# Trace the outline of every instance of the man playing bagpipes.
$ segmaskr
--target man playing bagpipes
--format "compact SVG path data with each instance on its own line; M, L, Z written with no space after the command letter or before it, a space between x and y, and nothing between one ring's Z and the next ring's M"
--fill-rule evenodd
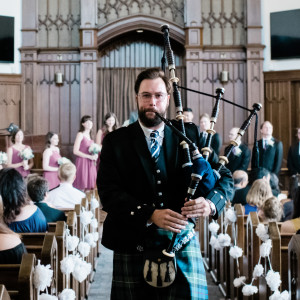
M224 167L218 172L221 176L216 182L215 186L205 193L205 197L200 196L185 202L188 188L186 173L182 167L182 150L179 145L181 140L170 128L163 123L156 113L164 117L169 106L170 86L168 80L159 69L148 69L139 74L135 84L135 88L139 119L135 123L117 130L106 136L103 142L97 180L97 184L104 210L107 214L103 229L102 245L114 251L113 272L111 299L177 299L208 299L206 276L202 260L199 242L193 232L194 223L191 218L211 215L216 220L225 205L225 199L231 199L233 191L233 183L230 172ZM160 267L160 259L157 264L148 263L145 270L145 254L150 249L160 252L167 247L172 237L172 233L177 233L176 256L176 276L174 282L169 285L164 283L173 281L175 274L168 274L169 264ZM185 124L186 135L198 146L200 141L197 127L193 124ZM210 167L209 173L204 175L199 184L201 188L202 181L214 175ZM217 157L211 154L210 163L212 167L217 163ZM208 187L210 180L206 180Z

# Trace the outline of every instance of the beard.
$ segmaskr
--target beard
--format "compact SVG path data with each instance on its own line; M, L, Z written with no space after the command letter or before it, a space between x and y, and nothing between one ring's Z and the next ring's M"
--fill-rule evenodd
M154 117L149 117L147 116L147 112L159 113L162 117L164 117L167 111L159 112L153 109L149 109L138 108L138 115L141 122L145 127L153 127L158 125L162 123L162 121L155 113Z

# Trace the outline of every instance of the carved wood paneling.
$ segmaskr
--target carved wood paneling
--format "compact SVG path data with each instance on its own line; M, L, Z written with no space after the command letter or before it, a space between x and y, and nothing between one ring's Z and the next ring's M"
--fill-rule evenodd
M184 25L184 1L182 0L166 1L168 0L121 0L117 1L113 0L98 0L98 24L102 26L118 19L139 14L154 16L155 18L159 18L171 21L183 27Z
M244 9L244 0L202 0L202 13L203 35L203 45L241 45L245 44Z
M288 150L290 145L297 140L296 137L296 128L300 126L299 116L300 110L300 70L298 71L288 71L266 72L264 73L265 81L265 120L269 120L274 126L274 136L283 142L284 154L284 160L283 167L286 167L286 162Z
M38 47L79 47L79 38L80 16L80 0L39 0L38 11Z
M21 75L11 75L1 74L0 77L0 128L6 128L12 122L20 126L21 122L20 120L21 112L21 83L22 79Z

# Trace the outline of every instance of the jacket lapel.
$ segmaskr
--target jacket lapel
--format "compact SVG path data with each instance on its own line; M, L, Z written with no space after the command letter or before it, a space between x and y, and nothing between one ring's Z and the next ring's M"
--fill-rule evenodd
M138 122L135 122L131 127L131 133L133 141L133 146L142 165L149 182L151 185L153 189L155 184L153 173L153 162L147 144L144 133L140 126Z

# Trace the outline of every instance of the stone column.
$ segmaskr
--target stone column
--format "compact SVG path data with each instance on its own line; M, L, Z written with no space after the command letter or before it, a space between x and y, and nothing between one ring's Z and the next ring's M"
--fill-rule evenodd
M81 0L81 16L80 39L80 68L81 72L80 77L80 96L81 116L86 115L91 115L94 121L94 124L97 124L97 88L96 90L97 84L97 35L97 0Z
M203 75L202 71L203 67L203 31L201 15L202 15L201 6L201 0L187 0L185 10L186 8L185 32L186 38L186 42L185 46L186 50L186 61L187 87L193 89L200 91L203 90ZM199 117L201 113L200 108L200 95L188 91L187 96L187 100L186 102L188 107L192 108L194 115L194 122L199 125Z
M26 133L35 134L37 131L38 125L36 122L38 118L36 117L37 113L37 47L38 17L38 0L22 0L22 37L21 58L22 80L21 105L21 127Z
M247 31L247 40L246 44L247 60L247 104L248 108L252 108L253 103L258 102L264 104L264 89L263 66L263 53L264 45L261 44L262 33L261 14L261 0L247 0L247 23L246 27ZM264 108L262 108L258 115L259 115L259 125L264 119ZM255 140L252 134L248 136L248 144L252 145Z

